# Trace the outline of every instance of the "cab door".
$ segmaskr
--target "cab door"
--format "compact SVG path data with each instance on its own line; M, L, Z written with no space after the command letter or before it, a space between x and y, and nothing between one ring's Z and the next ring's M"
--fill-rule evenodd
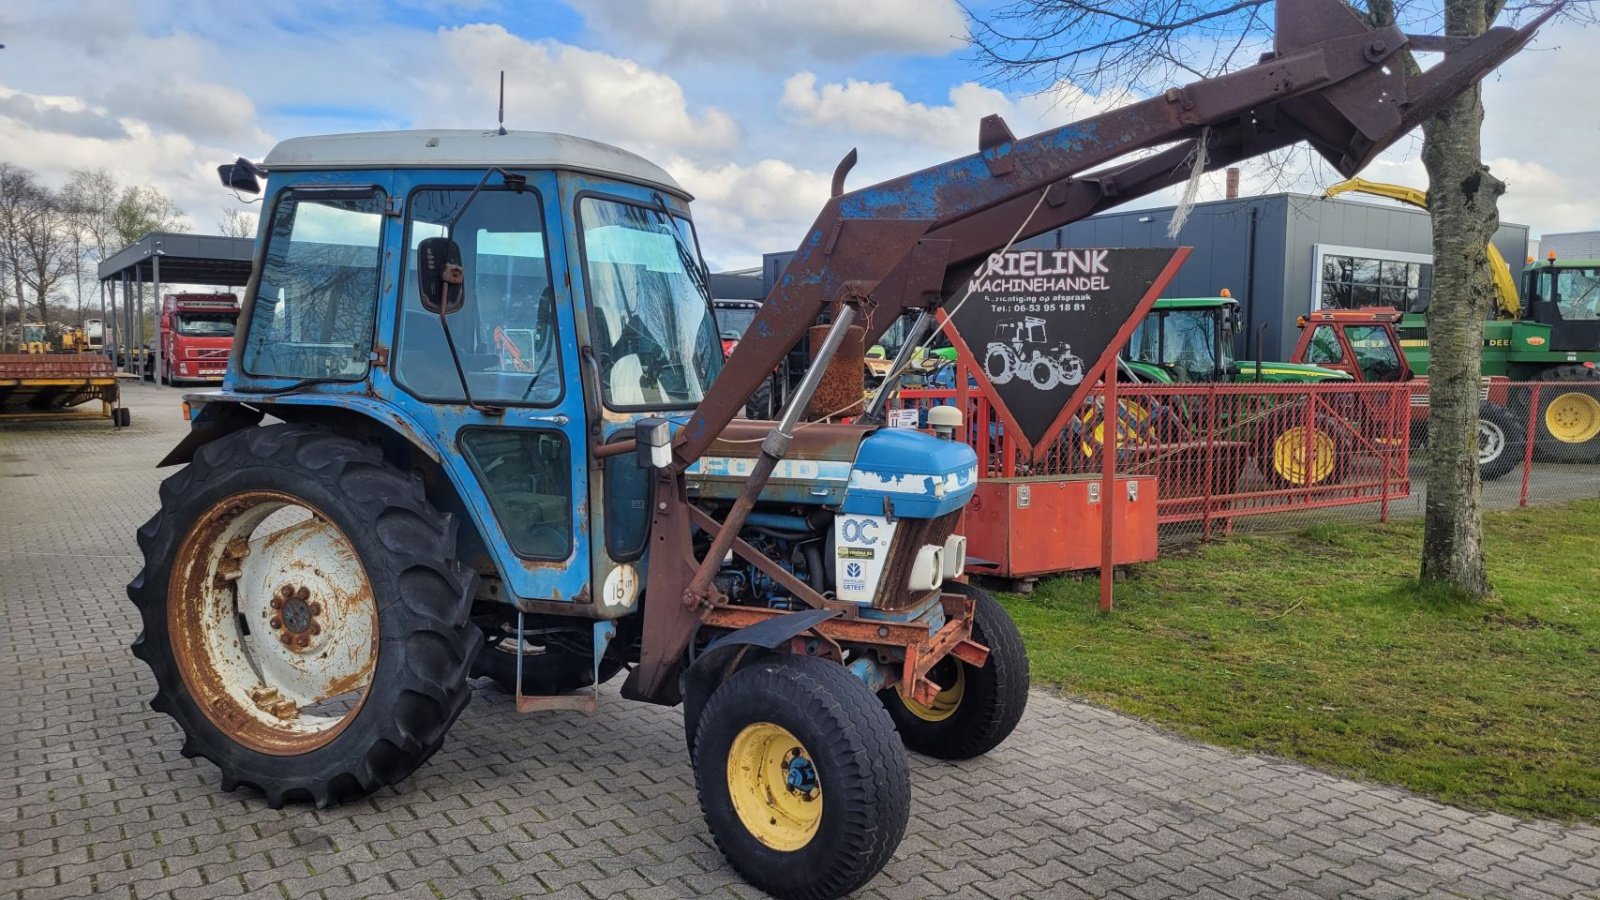
M565 602L589 596L590 552L584 402L579 388L571 296L565 271L566 250L554 174L528 170L525 184L510 185L494 173L474 196L482 171L399 172L395 193L405 197L398 244L406 249L389 366L397 403L430 428L444 449L442 460L514 598ZM448 236L460 250L464 301L442 318L418 288L416 249L423 239Z
M1329 324L1318 324L1312 327L1303 357L1303 362L1325 368L1347 373L1357 380L1363 380L1362 373L1355 364L1352 354L1346 344L1343 330Z

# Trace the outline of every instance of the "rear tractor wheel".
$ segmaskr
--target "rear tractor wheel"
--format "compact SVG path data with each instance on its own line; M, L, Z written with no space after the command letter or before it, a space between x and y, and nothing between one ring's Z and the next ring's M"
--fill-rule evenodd
M1525 429L1517 417L1504 407L1484 401L1480 406L1477 430L1478 459L1481 480L1486 482L1495 480L1503 476L1519 465L1523 457L1526 444Z
M1008 383L1014 376L1018 358L1010 346L1002 343L991 343L987 349L984 362L985 373L991 384L997 386Z
M261 791L274 809L289 801L312 801L320 807L402 780L435 752L471 696L466 674L484 639L469 618L474 574L455 561L454 520L428 504L419 479L387 465L376 447L292 424L240 431L201 448L192 463L161 484L161 510L137 532L145 566L127 589L144 622L132 652L151 667L158 686L151 707L174 717L184 732L183 754L208 758L220 768L225 791L247 784Z
M1600 462L1600 372L1583 366L1569 365L1554 368L1544 373L1540 380L1562 383L1544 385L1540 388L1539 405L1535 418L1538 433L1535 446L1541 459L1562 462Z
M904 836L910 805L909 767L888 716L869 689L840 664L816 657L773 656L757 660L734 674L711 694L698 718L692 762L700 803L715 840L731 865L756 887L779 898L835 898L851 892L873 878L888 861Z
M1348 448L1326 420L1319 420L1308 427L1301 416L1296 416L1293 421L1271 431L1264 443L1260 456L1261 467L1268 480L1283 488L1301 488L1335 484L1345 481L1350 463Z
M996 747L1008 737L1020 721L1026 705L1029 682L1028 660L1017 628L1006 612L987 592L969 585L954 582L945 584L944 591L973 597L977 605L972 639L989 647L989 657L981 668L972 667L949 655L935 665L929 677L943 688L928 707L906 698L892 687L879 694L908 750L939 758L957 760L977 757Z

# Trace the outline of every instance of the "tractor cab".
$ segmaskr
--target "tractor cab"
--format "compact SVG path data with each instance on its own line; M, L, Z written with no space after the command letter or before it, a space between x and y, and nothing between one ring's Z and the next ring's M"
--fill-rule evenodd
M1301 333L1292 357L1293 362L1312 365L1344 373L1355 380L1365 382L1403 382L1413 380L1414 374L1402 352L1396 327L1402 316L1400 310L1384 307L1368 307L1357 309L1322 309L1296 321Z
M1239 304L1225 293L1216 297L1158 299L1150 313L1135 328L1124 353L1128 367L1145 380L1165 383L1210 382L1233 381L1241 370L1233 355L1233 340L1239 321Z
M32 354L42 354L47 352L49 347L47 332L47 328L44 324L32 323L24 323L20 329L21 352Z
M638 576L629 565L644 549L646 485L637 466L593 463L592 447L632 433L642 417L683 418L699 403L724 361L687 195L664 169L617 148L569 136L535 132L415 131L310 137L283 141L267 156L260 266L241 313L236 350L220 394L204 396L209 403L267 404L284 420L366 422L400 464L421 471L470 527L467 556L498 598L591 604L601 618L620 615L636 607ZM258 173L245 161L224 168L224 179L259 187Z
M1546 260L1529 265L1524 272L1526 296L1528 300L1527 318L1550 327L1549 348L1585 352L1600 351L1600 259L1556 259L1553 254Z

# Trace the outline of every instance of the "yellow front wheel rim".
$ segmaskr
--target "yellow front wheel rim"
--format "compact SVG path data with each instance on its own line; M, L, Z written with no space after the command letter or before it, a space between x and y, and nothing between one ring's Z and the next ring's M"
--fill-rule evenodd
M1316 484L1324 481L1332 474L1335 464L1335 447L1332 438L1320 430L1313 431L1308 442L1304 428L1297 427L1284 432L1275 439L1272 448L1272 461L1275 472L1286 481L1294 485ZM1306 465L1308 444L1310 451L1310 465Z
M820 774L804 745L787 729L773 723L759 722L747 726L735 737L728 754L727 775L730 798L735 811L748 832L763 844L779 851L797 851L808 844L820 826L823 802Z
M918 718L930 722L943 722L955 714L959 707L965 691L965 675L964 666L957 664L955 668L955 678L950 686L942 689L929 705L923 705L910 698L902 697L906 710Z
M1600 435L1600 401L1588 393L1570 392L1558 396L1545 408L1545 426L1553 438L1564 443L1578 444L1585 443Z

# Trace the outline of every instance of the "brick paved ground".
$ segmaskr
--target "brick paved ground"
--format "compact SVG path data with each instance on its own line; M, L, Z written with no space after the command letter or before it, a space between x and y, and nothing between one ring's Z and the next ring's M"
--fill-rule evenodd
M153 690L149 672L126 651L137 622L122 587L137 567L133 530L153 509L158 474L151 466L180 430L174 391L132 390L135 429L123 433L98 425L0 426L0 894L17 897L120 896L223 897L227 896L628 897L754 896L723 864L703 828L682 747L679 712L611 700L594 719L564 712L517 718L505 696L482 688L437 757L399 788L341 808L269 810L255 794L223 794L210 764L182 759L175 724L145 706ZM1275 760L1196 745L1095 707L1036 693L1020 732L990 757L956 765L916 758L912 829L894 861L866 892L873 897L1225 897L1600 896L1600 831L1467 812Z

